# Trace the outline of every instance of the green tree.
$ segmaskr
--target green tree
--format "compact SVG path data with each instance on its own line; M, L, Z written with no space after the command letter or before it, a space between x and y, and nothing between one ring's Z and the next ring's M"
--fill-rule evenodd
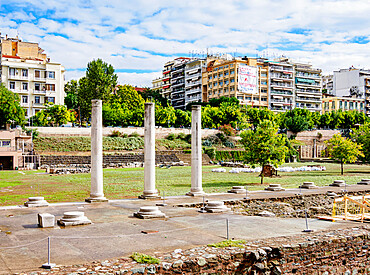
M23 108L20 105L20 99L18 95L10 91L1 83L0 84L0 107L1 105L0 112L0 126L3 126L8 123L14 123L19 125L23 125L25 121L25 116Z
M277 116L270 110L266 108L253 108L250 106L248 106L246 112L247 116L249 117L249 121L253 126L255 129L262 121L266 120L269 120L275 122L277 122Z
M362 150L362 146L354 142L347 138L343 137L339 134L335 134L330 140L324 141L327 146L327 151L330 158L339 161L341 164L341 175L343 175L343 167L345 163L351 163L356 161L359 156L364 158L364 155L361 150Z
M86 72L86 76L80 79L79 83L78 102L80 103L81 113L82 117L86 118L86 119L90 117L91 109L91 100L96 99L100 99L105 103L113 92L117 84L118 77L114 72L113 66L107 63L102 61L101 59L97 59L92 61L88 63Z
M59 126L65 124L69 122L74 122L76 118L75 117L75 111L73 110L68 110L66 106L62 105L50 105L45 109L40 111L32 118L34 126Z
M250 129L245 131L241 133L242 140L241 141L245 148L246 153L245 156L245 160L252 165L260 165L262 168L262 172L265 165L270 164L276 166L284 163L287 154L289 150L287 146L286 147L287 141L286 136L277 133L278 131L278 127L276 127L274 123L268 120L264 120L258 125L254 131ZM263 174L261 171L261 184L263 184Z
M79 85L77 80L70 80L70 81L66 83L64 88L66 94L64 102L68 109L72 109L77 110L79 105L78 102L78 93Z
M174 127L189 127L191 123L191 112L187 111L184 111L179 109L175 109L175 114L176 118Z
M153 90L149 88L146 88L143 92L139 91L138 90L138 94L142 96L142 98L146 101L155 101L156 105L160 105L164 107L166 107L170 106L168 99L167 99L164 97L162 95L158 90Z
M310 129L312 129L314 125L314 123L312 119L312 113L308 110L307 109L295 108L295 109L284 112L281 123L281 128L286 128L286 129L291 131L294 133L296 133Z
M174 124L176 120L176 116L175 109L171 106L167 107L163 107L160 105L156 105L155 112L155 121L156 125L161 126L169 127L173 125L175 125Z
M353 133L351 134L351 138L357 143L361 145L363 149L364 156L360 158L364 161L370 162L370 123L364 123L366 124L362 125L357 129L353 129Z

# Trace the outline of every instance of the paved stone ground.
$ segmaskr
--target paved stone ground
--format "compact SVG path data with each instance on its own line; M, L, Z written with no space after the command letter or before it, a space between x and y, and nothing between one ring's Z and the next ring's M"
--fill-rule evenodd
M305 227L304 219L293 218L289 219L258 217L238 215L232 213L212 214L200 214L193 208L185 206L200 205L202 198L181 196L168 198L166 202L168 205L160 208L169 218L165 220L142 220L131 217L134 212L144 205L155 205L156 201L130 200L118 200L103 204L87 204L83 203L53 204L46 208L4 207L0 209L0 274L7 274L37 270L43 263L47 262L47 237L51 236L51 262L61 265L81 264L87 262L98 261L130 255L133 252L153 253L170 251L176 249L186 249L221 241L226 238L226 219L229 219L230 238L253 240L285 236L292 236L301 232ZM94 223L87 226L44 228L37 228L37 213L50 213L59 218L67 211L84 211L86 216ZM309 223L311 228L317 231L353 227L355 223L347 222L332 222L310 219ZM286 197L298 193L298 189L292 189L284 192L269 192L265 191L251 192L247 195L252 198ZM207 196L207 200L222 200L226 201L243 200L244 194L215 194ZM302 190L303 194L324 193L328 190L339 192L342 188L325 187L315 190ZM370 190L370 186L356 186L346 188L351 191L361 191ZM150 234L140 233L146 230L153 230L159 232Z

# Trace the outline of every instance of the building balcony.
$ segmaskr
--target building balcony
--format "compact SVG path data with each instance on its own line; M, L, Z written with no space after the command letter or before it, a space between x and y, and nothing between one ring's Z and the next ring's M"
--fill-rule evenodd
M271 86L281 88L281 87L286 88L292 89L293 87L290 83L290 86L288 83L282 82L273 82L272 81Z
M201 68L202 67L199 66L189 69L186 70L186 74L190 75L195 74L199 72L200 72Z
M321 85L319 84L303 83L301 82L296 82L295 84L296 86L309 87L317 88L321 88Z
M47 81L46 80L46 78L44 77L36 77L35 75L34 80L34 81L43 82Z
M42 95L46 94L46 90L33 90L33 94L38 94Z
M183 80L182 82L172 83L171 82L171 87L176 88L174 87L178 87L185 86L185 82Z
M300 97L296 97L296 101L305 102L314 102L321 103L321 99L320 98L318 99L312 98Z
M283 91L277 90L271 90L271 95L278 94L276 95L289 96L289 97L293 96L292 92L290 91L285 91L281 90Z
M30 103L25 103L21 102L20 105L22 107L30 107Z
M22 151L22 149L20 148L15 147L17 146L3 146L5 147L0 147L0 152L15 152Z
M196 81L194 82L190 82L186 83L186 87L190 87L200 85L203 83L200 81Z
M270 66L270 71L277 71L289 73L293 73L293 69L292 66L276 66L272 65L274 66Z

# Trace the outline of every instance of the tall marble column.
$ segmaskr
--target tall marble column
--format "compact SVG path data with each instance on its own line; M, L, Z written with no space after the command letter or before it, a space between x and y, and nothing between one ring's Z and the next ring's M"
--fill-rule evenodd
M192 108L191 134L191 191L186 195L193 196L201 196L205 194L202 187L202 155L201 132L201 105L193 105Z
M158 192L155 187L155 104L150 102L145 103L144 132L144 189L143 194L138 198L147 199L154 198L158 198Z
M102 100L92 100L92 105L91 128L91 190L90 197L85 201L90 202L104 202L109 201L104 197L103 188L103 149L102 120Z

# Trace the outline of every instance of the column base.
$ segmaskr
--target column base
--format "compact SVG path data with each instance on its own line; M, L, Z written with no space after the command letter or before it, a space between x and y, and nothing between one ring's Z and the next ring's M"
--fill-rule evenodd
M204 196L207 194L203 191L191 191L185 194L188 196L195 196L193 197L198 196Z
M143 194L137 197L140 199L151 200L157 200L162 198L157 194L159 193L155 193L153 194Z
M85 202L91 203L104 202L108 202L108 199L104 198L106 197L101 197L93 198L95 197L92 197L85 199Z

